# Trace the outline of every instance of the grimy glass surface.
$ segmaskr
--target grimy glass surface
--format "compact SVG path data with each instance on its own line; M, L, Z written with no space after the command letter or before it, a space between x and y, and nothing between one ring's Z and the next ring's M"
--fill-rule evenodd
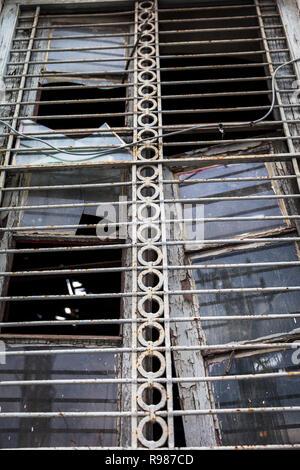
M283 216L282 212L276 199L267 199L255 200L247 199L247 196L262 196L275 195L271 185L270 181L236 181L232 182L220 182L185 184L180 186L180 194L182 198L221 197L244 197L244 199L198 203L193 207L185 205L185 218L196 217L197 211L197 205L199 210L199 204L204 204L204 210L203 215L205 218L228 217L248 217L271 216ZM241 234L259 232L271 229L285 225L284 220L262 220L205 222L204 225L204 235L205 239L229 238L237 237ZM267 177L268 173L264 163L251 164L217 165L189 172L179 177L183 180L209 178L228 178ZM188 227L188 234L189 238L193 238L193 227Z
M292 412L246 413L239 413L219 415L221 429L222 445L240 445L279 444L289 444L300 443L300 412ZM278 377L255 380L245 380L213 382L213 389L216 407L227 408L248 408L263 407L300 406L300 378L295 376L289 377ZM233 360L229 374L231 375L252 374L274 372L294 371L299 370L300 358L299 349L281 351L241 358ZM211 376L224 374L229 361L225 361L210 365L209 370Z
M111 446L116 445L117 437L117 424L115 418L107 417L95 418L91 417L77 418L59 416L54 418L4 418L0 420L0 448L59 446L63 447L86 446ZM75 384L59 385L51 384L49 385L7 386L0 386L0 400L1 412L74 412L117 411L117 384ZM47 380L70 379L113 378L118 375L118 358L117 354L59 354L38 356L6 356L5 364L0 363L0 381L19 380ZM26 352L31 349L38 350L39 346L25 347ZM22 349L14 347L6 349L9 351ZM58 347L50 348L46 349L62 349Z
M300 292L282 291L280 292L236 292L232 293L220 292L209 294L199 294L199 312L200 316L229 315L261 315L299 312ZM276 265L260 267L227 267L216 269L196 269L194 273L197 289L220 289L286 286L295 286L299 284L300 266L276 266ZM286 319L258 320L234 320L210 322L203 322L203 327L209 344L218 344L236 341L250 340L278 333L288 332L299 327L299 319L290 318ZM257 263L287 261L298 261L298 257L294 243L271 243L251 249L240 248L235 250L229 249L218 254L194 259L192 264L209 264Z

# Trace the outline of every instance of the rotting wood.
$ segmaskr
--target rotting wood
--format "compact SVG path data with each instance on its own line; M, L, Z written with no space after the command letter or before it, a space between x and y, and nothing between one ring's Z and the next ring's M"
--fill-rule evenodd
M183 422L186 441L188 446L216 445L217 439L214 420L212 416L183 416ZM174 270L169 273L169 290L175 290L184 288L193 289L193 277L188 268L188 261L182 246L174 246L168 248L168 257L170 265L174 264L181 265L187 265L187 270ZM191 385L182 383L178 385L181 404L183 409L197 409L208 408L212 406L209 390L206 383L197 382ZM176 377L197 376L205 375L204 362L201 351L174 351L173 355ZM173 346L188 344L193 345L203 344L205 341L204 335L199 322L187 324L180 322L173 322L171 328L171 340ZM183 296L170 296L170 317L173 318L184 315L188 317L197 315L199 306L198 298L195 294ZM169 235L177 239L184 237L184 229L182 224L175 223ZM177 197L177 188L170 186L165 189L166 198L171 197ZM173 208L174 218L182 218L182 211L180 205L176 204ZM164 175L164 179L172 179L172 175L169 170L165 170Z

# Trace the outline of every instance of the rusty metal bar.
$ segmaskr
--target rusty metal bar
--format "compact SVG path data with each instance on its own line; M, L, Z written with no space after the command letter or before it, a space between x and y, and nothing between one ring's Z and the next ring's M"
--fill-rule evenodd
M164 346L158 346L154 349L159 352L163 352L168 349L170 351L190 351L197 350L201 351L212 350L216 351L247 350L254 350L256 351L268 349L272 350L281 349L283 350L296 349L300 346L299 340L292 343L281 342L267 343L229 343L208 345L182 346L171 346L167 348ZM23 350L13 351L0 351L0 356L41 356L48 355L81 354L97 354L101 353L106 354L116 353L122 354L147 351L147 347L130 348L118 347L105 347L101 348L97 347L87 347L80 348L54 349ZM5 339L5 334L1 336Z
M66 418L70 417L72 418L91 417L130 417L134 416L145 417L145 412L143 411L138 412L126 411L121 412L109 411L97 412L92 412L0 412L0 418L59 418ZM215 414L253 413L260 412L260 413L279 412L300 412L300 406L287 406L285 407L274 407L240 408L226 408L195 410L186 410L160 411L156 411L156 415L164 417L175 416L200 415Z
M271 93L271 90L253 90L255 91L233 92L205 93L186 94L170 95L163 95L158 98L166 100L179 99L206 98L212 98L236 96L245 96L268 95ZM84 99L64 100L63 103L66 104L74 104L95 103L99 103L104 102L108 103L113 102L126 102L131 101L135 99L135 97L121 97L117 98L96 98ZM55 100L49 101L29 101L17 102L14 104L26 105L30 104L49 105L54 105L61 104L63 100ZM295 93L295 89L287 90L278 90L282 93ZM0 102L0 106L11 106L11 104L6 102Z
M22 271L0 272L0 277L9 277L44 276L61 275L70 274L74 275L79 274L92 274L110 272L124 272L131 271L134 269L141 270L145 269L140 266L135 267L133 266L128 266L126 267L114 267L96 268L74 269L58 269L42 270ZM170 271L175 270L216 269L250 267L271 267L276 266L281 267L300 266L300 261L285 261L283 262L275 262L253 263L220 264L209 265L207 264L202 264L187 266L173 266L169 265L164 268L161 266L149 265L152 267L159 270L165 269ZM0 326L2 327L2 322Z
M290 372L281 372L234 375L214 376L190 377L181 377L177 378L173 377L169 379L163 378L159 378L155 381L163 384L169 381L175 384L182 383L212 382L225 381L253 380L283 377L298 377L300 373L299 371L294 371ZM125 384L129 384L135 381L131 378L125 378L121 379L111 378L93 378L91 379L64 379L42 380L27 380L5 381L0 381L0 386L38 386L57 385L61 384L68 385L97 384L108 384L112 383ZM143 383L147 382L147 378L138 378L137 383Z
M242 68L263 67L270 64L270 62L255 62L251 63L235 64L211 65L195 66L183 67L161 67L160 70L162 72L168 71L197 70L214 70L223 69ZM67 77L79 76L82 77L88 75L89 77L94 76L98 78L101 76L106 76L108 72L94 72L76 72L48 73L20 75L21 74L14 74L13 78L19 78L23 76L30 77L28 78L39 77L45 78L48 77L60 77L58 76ZM266 53L262 50L257 51L234 52L228 53L220 53L220 56L231 55L229 56L242 55L256 55ZM125 73L132 73L136 70L132 69L128 69L127 71L109 71L109 75L121 75ZM201 54L202 57L210 57L215 56L218 54ZM289 49L279 49L271 52L287 52ZM3 78L11 79L13 77L8 74L4 74ZM284 62L273 62L273 65L280 65Z
M244 26L246 27L216 28L187 29L178 30L174 30L160 31L160 35L179 34L189 33L208 32L215 32L248 31L258 31L261 29L260 26ZM86 39L90 38L95 39L105 38L120 37L130 37L134 36L134 33L128 33L124 32L122 33L100 34L86 34L82 35L66 36L55 36L55 41L59 40L72 39ZM281 29L283 28L281 24L276 25L278 26L266 26L265 29ZM43 36L44 37L35 39L35 41L53 40L52 36L47 37ZM45 52L50 51L60 51L60 49L50 48L52 49L42 49L39 50ZM26 52L26 49L13 49L12 53L22 52ZM24 41L24 38L14 38L13 41ZM33 49L38 53L39 49Z
M7 322L1 323L1 328L15 328L48 326L77 325L119 324L129 324L135 322L139 324L151 322L151 319L143 318L137 319L102 319L98 320L94 319L78 320L60 320L38 321L29 321ZM289 314L264 314L242 315L195 316L191 317L179 317L166 319L164 318L155 318L155 322L161 323L170 322L168 323L179 322L184 322L213 321L232 321L241 320L250 321L264 320L294 318L300 318L300 313L291 313ZM176 380L180 381L180 378Z
M72 295L68 294L56 295L45 295L23 296L4 296L0 297L0 301L10 302L37 301L44 300L42 301L72 300L82 300L118 298L126 297L130 298L135 296L141 297L145 296L145 292L132 292L105 293L97 294L76 294ZM167 291L163 290L147 291L149 292L153 292L158 295L164 295L166 294L170 296L197 294L213 294L244 293L253 293L260 294L258 293L283 292L300 292L300 286L274 286L270 287L234 288L204 289L179 290ZM208 349L207 344L205 349Z

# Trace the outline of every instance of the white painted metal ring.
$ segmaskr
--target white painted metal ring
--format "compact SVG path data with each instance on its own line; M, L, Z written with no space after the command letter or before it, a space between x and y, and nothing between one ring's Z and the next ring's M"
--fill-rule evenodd
M145 32L141 34L140 44L148 44L150 43L155 42L155 38L154 34L147 31L145 31Z
M143 1L145 2L138 3L138 8L141 10L146 10L153 9L154 7L154 3L151 1Z
M157 77L156 73L152 70L142 70L138 75L138 81L144 84L150 83L154 81L156 81Z
M154 203L149 201L142 204L138 207L138 216L139 220L150 223L158 218L160 214L160 207L158 204L154 204ZM144 216L144 212L148 211L149 209L150 214L149 216L145 215Z
M141 165L143 166L139 166L137 170L137 176L139 180L145 181L157 179L159 175L158 169L156 166L150 165ZM147 170L147 169L154 172L149 176L145 176L141 173L146 170ZM146 132L149 130L145 129L142 131Z
M147 98L156 94L157 92L157 86L153 84L142 84L138 89L138 94L142 97Z
M148 268L142 271L141 271L139 275L138 276L138 284L141 290L147 292L158 291L162 286L164 281L164 277L162 273L156 269L152 268ZM155 276L154 277L153 284L152 286L147 286L144 282L145 277L151 275ZM155 278L156 276L156 280L155 282Z
M151 242L155 242L161 239L161 230L159 226L154 224L148 223L150 224L144 224L139 226L137 233L138 238L141 242L149 244ZM147 238L143 235L146 230L147 232ZM151 230L150 235L149 234L149 230L150 232Z
M138 198L141 200L154 200L158 198L160 190L159 186L153 183L149 182L145 183L141 184L143 185L138 186L137 193ZM151 189L152 193L151 195L144 195L143 192L144 191L148 192L146 191Z
M159 158L159 153L158 148L150 143L146 143L137 149L137 155L138 159L143 160L149 161L156 160Z
M138 124L139 126L147 128L148 127L155 126L157 123L158 119L156 115L150 112L147 112L146 109L143 113L138 116Z
M156 65L156 63L154 59L149 57L145 58L143 58L138 61L138 67L141 69L145 69L143 70L147 71L150 69L155 69Z
M161 345L164 341L165 338L164 329L162 325L156 322L144 322L138 329L138 334L137 332L139 342L144 346L154 348L152 347L157 347ZM150 329L150 328L154 328L158 331L159 335L158 339L154 341L146 340L145 335L144 337L145 330Z
M139 111L144 112L151 112L157 108L157 103L153 98L149 97L148 98L144 98L138 101L138 103L137 107Z
M137 366L138 370L142 376L147 378L151 380L162 376L165 371L166 365L165 359L163 355L158 351L153 350L152 352L145 351L139 355L137 363ZM143 362L147 357L154 357L152 356L156 357L160 365L158 370L156 371L147 371L144 369Z
M139 405L143 410L150 411L155 411L159 410L165 406L167 398L166 391L162 384L161 384L157 382L152 382L154 383L145 383L140 386L137 391L137 401ZM161 398L159 402L160 403L148 405L144 400L143 397L144 392L148 389L152 390L150 389L154 388L160 392Z
M138 259L140 263L141 264L147 266L155 266L159 265L162 261L163 257L162 252L157 246L149 244L139 249L138 254ZM147 261L143 258L147 253L147 251L150 255L151 251L156 253L157 256L156 260Z
M152 33L155 29L154 23L149 21L149 20L146 21L142 20L143 22L138 25L138 31L141 32ZM142 12L139 16L144 15L146 12ZM150 13L150 16L153 14L147 11L148 15Z
M160 447L163 446L167 439L168 435L168 428L166 422L159 416L157 416L154 420L150 417L146 417L141 420L137 428L137 435L140 442L146 447L150 449L155 449ZM160 425L162 430L162 434L160 438L156 441L151 440L151 441L146 439L143 433L144 428L148 422L155 422L159 424Z
M151 56L155 55L155 50L154 46L150 45L141 45L137 50L137 54L143 58L149 58L149 56Z
M156 318L160 317L163 313L164 309L164 306L163 299L155 294L150 293L144 296L139 300L138 305L138 310L141 315L145 318ZM145 304L146 302L150 302L155 303L158 307L156 312L146 312L145 308Z

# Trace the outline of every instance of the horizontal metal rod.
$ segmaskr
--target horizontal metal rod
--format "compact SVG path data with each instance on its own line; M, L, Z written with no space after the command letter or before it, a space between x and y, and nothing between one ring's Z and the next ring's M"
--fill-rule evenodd
M241 39L243 38L235 39L209 40L193 41L189 41L183 42L179 41L175 42L160 42L160 47L168 46L187 45L203 45L224 44L228 44L256 42L261 42L262 39L260 38ZM31 52L63 52L70 51L74 52L81 51L107 50L124 49L128 49L132 48L132 45L110 45L108 46L81 47L71 48L64 48L32 49ZM56 61L29 61L23 62L8 62L8 65L23 65L24 63L33 64L40 64L63 63L70 63L85 62L85 60L81 60ZM285 36L276 36L268 38L268 40L286 40ZM88 62L93 61L98 62L99 60L92 59ZM106 61L108 59L102 59L102 61ZM24 52L24 50L20 50L20 52ZM126 60L125 56L122 60Z
M281 141L292 140L300 140L300 135L295 136L284 136L276 137L272 136L264 138L234 139L222 139L222 144L229 143L243 143L248 142L252 143L256 142L260 143L265 142ZM205 145L220 144L220 139L212 140L188 141L165 142L163 146L169 147L183 145L197 146L198 147ZM27 148L23 147L14 147L10 148L10 152L20 152L23 154L27 153L34 154L41 151L48 153L57 152L57 150L46 147L31 147ZM85 150L97 150L107 148L115 149L117 147L113 144L107 145L101 145L102 146L97 145L93 145L77 146L75 149L76 151ZM60 145L59 149L64 150L74 150L74 147L69 145ZM34 134L25 133L23 138L25 141L27 135L29 136ZM6 149L0 149L0 153L6 152ZM36 133L34 135L42 136L46 134L40 134ZM199 154L201 154L201 147L199 150ZM113 131L109 130L109 134ZM101 131L98 135L102 135ZM76 131L73 132L77 135Z
M213 21L240 20L257 19L258 17L265 18L280 18L280 16L277 12L277 14L265 14L262 16L256 14L254 15L237 16L221 17L213 17L189 18L167 19L158 19L157 21L153 20L154 23L162 24L171 23L194 22ZM39 30L45 30L49 29L54 26L56 30L57 29L65 29L70 28L74 29L95 27L112 26L118 26L116 27L135 25L134 21L127 22L121 21L123 22L111 23L82 23L66 24L62 25L58 24L57 25L37 26L36 29ZM23 31L32 29L32 25L25 25L14 28L18 31L19 30ZM27 41L27 38L22 39Z
M233 350L249 350L280 349L284 350L297 349L300 345L299 341L291 343L241 343L230 343L207 345L181 346L172 346L168 347L162 346L158 346L154 348L148 347L129 348L119 347L92 348L87 346L87 347L68 349L56 349L22 350L14 351L8 350L4 351L0 349L0 357L3 356L7 357L12 356L38 356L53 355L76 354L123 354L137 352L143 352L148 351L150 355L154 350L160 352L180 351L209 350L220 351L224 352L226 350L230 351ZM3 335L2 340L5 338Z
M80 189L91 188L98 188L128 186L132 186L132 181L128 181L124 182L95 183L63 185L53 185L31 186L8 187L0 189L5 192L26 191L58 190ZM201 183L222 182L234 182L257 181L288 180L292 179L293 180L298 177L295 175L285 175L283 176L247 177L223 178L212 178L177 180L161 180L161 183L166 184L174 184L181 185ZM137 181L135 185L139 186L145 183L142 181ZM290 216L282 218L290 218ZM297 215L292 217L298 217Z
M235 96L248 96L267 95L271 93L271 90L253 90L255 91L235 92L226 92L190 94L165 95L157 96L158 99L169 100L173 100L201 98L213 98ZM72 100L63 100L63 104L69 104L98 103L103 102L107 103L114 102L123 102L132 101L140 98L136 96L131 96L129 97L107 98L74 99ZM44 101L15 101L13 105L28 105L32 104L47 105L53 105L62 104L62 100L46 100ZM287 90L289 89L283 90L278 89L278 93L295 93L295 89ZM0 102L0 106L8 106L12 107L12 103L6 102Z
M160 8L156 9L156 8L151 9L151 12L164 13L168 12L187 11L197 11L210 10L214 7L205 7L198 7L172 8L164 8L160 9ZM115 13L89 13L89 17L113 16L119 15L132 14L134 13L134 10L127 11L123 11ZM74 15L68 14L57 15L51 14L42 14L38 16L40 20L44 19L55 18L63 19L64 18L73 18L74 20ZM230 10L234 9L255 8L253 4L247 4L249 5L244 5L218 6L218 10L230 9ZM22 20L26 19L27 20L33 20L35 16L20 16L19 19ZM80 14L76 13L76 19L81 17L86 18L86 14ZM267 5L272 7L272 4Z
M134 14L134 10L122 10L122 11L103 13L95 13L89 12L88 15L90 17L104 17L109 16L109 17L113 16L130 15ZM39 18L40 21L44 19L53 18L63 19L64 18L73 18L74 20L74 14L62 14L58 15L52 14L41 14L40 13ZM32 20L36 17L34 16L25 15L21 15L17 18L20 20ZM85 19L87 16L86 12L85 14L76 13L76 19L82 17Z
M37 25L36 30L47 30L51 29L55 26L55 29L65 29L72 28L70 29L78 28L101 27L106 26L104 27L110 26L121 27L125 25L127 26L136 24L132 21L128 22L123 22L118 21L120 22L102 23L91 23L69 24L61 25L61 24L42 26L38 26ZM31 30L32 26L22 25L24 26L19 26L14 29L23 31L28 29ZM27 38L26 38L22 40L27 40Z
M143 243L136 243L133 245L132 243L104 244L77 246L58 247L52 248L49 247L45 248L30 248L16 249L12 248L6 249L0 249L0 253L40 253L44 252L87 251L132 248L133 246L142 247L146 245ZM205 240L185 240L162 242L153 242L152 245L159 246L193 245L194 244L217 244L221 243L223 244L230 243L228 244L253 243L272 243L276 242L282 243L300 241L300 237L277 238L271 237L273 238L245 238L241 239L237 238L231 239Z
M32 191L57 190L81 189L94 188L109 188L113 187L132 186L132 181L127 181L125 182L120 182L98 183L92 183L64 185L34 186L28 186L12 187L2 188L1 190L5 192L26 191ZM140 181L139 184L143 184ZM296 178L296 176L293 177Z
M267 29L281 29L283 28L281 24L277 24L279 25L266 26L263 28L259 26L231 27L208 28L188 29L160 31L161 36L166 35L189 34L200 33L217 32L246 31L260 31L263 29L269 30ZM77 39L98 39L102 38L123 37L130 37L135 35L135 33L129 33L121 32L123 33L99 34L68 35L57 36L53 37L54 36L44 36L41 38L35 38L34 42L40 41L51 40L64 40L68 39L72 40ZM50 48L48 49L31 49L32 52L44 51L44 52L60 50L55 48ZM12 53L27 52L27 49L14 49L10 51ZM15 41L24 41L24 38L17 37L12 40Z
M86 119L104 117L115 117L130 116L135 115L135 112L127 111L128 112L108 113L78 114L74 114L40 115L19 116L18 119L19 121L29 119L36 121L42 120L73 119ZM197 114L220 113L231 112L242 112L267 110L271 107L266 105L267 106L247 106L228 108L206 108L196 109L188 108L190 109L163 110L162 113L164 115ZM275 105L272 109L293 108L300 108L300 104L288 104L284 105ZM14 118L11 116L7 116L2 118L3 121L9 121Z
M294 199L300 198L300 194L292 194L286 195L276 195L254 196L251 195L247 196L238 196L216 197L189 198L183 199L157 200L153 201L151 198L143 200L136 201L135 204L145 204L145 202L149 201L157 203L162 202L166 204L182 203L191 204L199 202L210 202L229 201L252 200L287 199L293 198ZM130 200L126 201L109 201L101 202L101 201L85 203L59 204L51 204L29 205L0 207L0 212L36 210L44 209L61 208L88 207L107 206L131 205L135 202ZM288 217L284 217L285 220Z
M150 413L146 411L137 412L129 411L115 411L71 412L55 412L0 412L0 418L59 418L87 418L112 417L110 418L119 417L129 417L134 416L141 417L150 416ZM155 412L156 416L166 417L173 416L188 416L197 415L220 414L250 413L289 412L300 412L300 406L287 406L285 407L274 407L240 408L225 408L194 410L179 410L157 411Z
M135 323L139 324L148 323L151 327L151 322L154 321L159 323L194 322L205 321L209 322L222 321L232 321L241 320L245 321L270 320L293 318L300 318L300 313L291 313L289 314L264 314L242 315L236 315L198 316L188 317L162 318L157 318L155 317L151 318L125 319L103 319L69 320L30 321L6 322L1 323L1 328L18 328L48 326L71 326L76 325L80 326L87 325L110 324L130 324Z
M63 269L43 270L21 271L0 272L0 277L15 277L38 276L60 275L69 274L73 275L82 274L108 273L111 272L127 272L136 269L139 271L144 271L145 266L129 266L125 267L111 267L97 268L75 269ZM208 264L186 265L182 266L170 265L163 266L150 265L147 267L152 267L158 270L166 270L170 271L175 270L219 269L243 268L260 267L285 267L298 266L300 265L300 261L286 261L282 262L273 262L251 263L215 264L212 265ZM1 322L0 327L3 327Z
M26 64L30 65L35 64L72 64L91 63L124 62L126 59L125 55L124 57L112 58L103 58L99 59L95 58L87 59L77 59L57 60L39 61L17 62L9 62L7 67L13 67L22 65ZM262 50L257 51L230 52L216 53L211 53L183 54L185 55L179 54L169 55L151 56L152 60L157 57L164 59L176 59L193 57L194 58L212 57L223 56L231 56L260 55L266 52ZM78 48L76 49L71 49L59 50L62 52L70 50L76 52L78 51L91 50L91 48ZM92 74L92 73L100 75L104 73L103 71L95 72L92 71L90 72L85 71L81 74ZM105 74L120 73L126 73L122 70L118 71L106 71ZM288 52L288 49L276 49L271 52ZM74 72L68 72L66 69L66 72L60 72L60 75L70 75L70 73L76 73ZM58 77L58 72L51 72L56 74L54 75ZM101 49L96 47L92 49L94 50ZM45 72L42 76L47 76ZM178 70L176 67L174 70ZM116 50L117 46L114 47ZM131 57L132 59L136 57Z
M135 112L127 111L128 112L108 113L80 114L75 114L39 115L19 116L17 121L29 119L36 121L43 120L53 120L88 119L93 118L116 117L120 117L131 116L135 115ZM196 114L221 113L231 112L229 113L237 112L260 111L269 109L269 106L244 106L246 107L222 108L214 108L188 109L166 110L162 111L162 115ZM286 105L275 105L272 109L285 108L300 108L300 104L290 104ZM6 116L8 117L3 117L2 121L8 121L12 120L12 116Z
M93 133L98 133L99 135L110 134L113 132L123 135L131 135L134 127L116 127L109 129L102 129L99 133L99 128L95 127L93 128L65 129L41 131L24 133L25 136L36 135L41 137L46 135L46 137L59 134L74 135ZM255 128L249 128L248 122L245 123L245 127L247 127L249 131L257 129L257 128L264 129L269 126L274 127L279 127L282 123L298 124L299 120L295 119L290 119L288 120L282 120L258 122L255 126ZM196 131L189 131L190 125L185 124L173 125L158 126L155 128L164 131L184 130L187 127L186 135L191 135ZM223 142L253 142L257 141L259 142L271 139L262 137L257 138L244 139L223 139ZM208 123L206 124L202 124L198 126L194 124L198 132L202 130L204 131L213 129L213 123ZM238 124L241 128L243 123L239 122L226 122L224 125L226 126L226 130L235 128ZM15 134L11 131L1 133L2 136L7 136ZM210 140L208 141L199 141L203 143L207 142L209 146L214 140ZM214 127L217 131L219 124L215 123ZM287 139L286 135L277 139ZM220 143L220 138L215 142ZM170 141L165 143L170 145ZM291 136L293 137L298 138L297 136Z
M223 165L242 163L251 163L279 161L286 161L299 157L297 152L289 154L271 154L253 155L212 157L176 159L155 160L155 164L161 164L167 167L186 168L206 167L208 163L212 165L221 163ZM0 170L9 173L24 173L38 171L66 171L70 169L77 168L93 169L94 168L129 168L133 166L145 165L146 160L127 161L123 160L121 161L109 161L65 163L40 164L36 165L32 164L28 165L0 165Z
M280 15L278 13L270 14L266 13L262 15L258 14L253 15L235 16L236 15L232 16L225 17L227 16L216 17L218 16L210 17L206 17L196 18L198 17L190 18L167 19L159 19L158 24L175 23L190 22L188 23L198 22L217 21L232 20L230 21L254 19L263 18L261 19L270 18L276 18L280 19Z
M95 75L98 79L100 76L115 75L127 74L129 73L140 72L140 69L129 69L126 71L121 71L75 72L63 72L54 74L49 72L47 73L38 73L16 74L12 75L4 73L3 78L10 79L20 78L24 77L29 78L39 77L43 78L50 77L74 77L78 76L82 77L87 76L91 77ZM187 70L185 71L196 70L211 70L228 69L243 68L241 69L256 67L263 67L267 65L272 65L276 66L282 65L282 62L264 62L254 63L255 62L247 64L230 64L210 65L196 66L164 67L160 68L161 73L171 71L173 72ZM246 52L248 51L235 53L233 52L227 54L233 56L238 55L265 54L265 51L259 50L261 51ZM275 52L289 52L289 49L280 49ZM221 57L227 55L226 53L220 53ZM216 56L216 54L210 54L209 56ZM207 56L202 53L201 57Z
M207 222L242 221L248 221L279 220L285 221L288 220L296 220L300 219L300 214L295 216L269 216L247 217L235 217L199 218L173 219L156 222L157 221L152 222L153 225L183 223ZM94 228L101 226L101 222L94 224L72 224L66 225L62 224L58 225L38 225L19 227L1 227L0 232L24 232L36 230L45 230L47 231L65 229L73 229ZM139 225L144 225L144 221L137 221L133 222L124 222L104 223L105 227L115 227Z
M224 83L229 83L255 81L264 81L269 80L273 77L270 76L252 77L245 76L247 77L215 79L190 80L186 81L185 80L173 81L156 81L156 84L160 84L165 86L174 85L189 84ZM92 85L90 84L85 84L58 86L55 85L51 86L23 87L6 88L6 92L16 92L20 90L28 91L49 90L60 90L83 89L88 89L107 88L111 89L112 85L107 84L99 82ZM116 87L125 87L134 86L134 83L121 83L115 82L114 85ZM296 75L287 75L283 76L280 76L279 80L287 80L294 79Z
M44 295L22 296L4 296L0 297L0 301L11 302L36 301L47 300L51 301L64 300L70 301L82 299L87 300L96 299L119 298L128 297L126 298L135 297L143 297L147 293L154 293L158 295L188 295L195 294L199 295L210 294L221 294L244 293L254 293L256 294L276 292L296 292L300 291L300 286L274 286L270 287L232 288L206 289L177 290L171 291L161 291L148 287L144 292L124 292L93 294L78 294L72 295L68 294L56 295Z
M24 380L4 381L0 381L0 386L34 386L61 385L65 385L102 384L124 384L147 383L151 386L152 381L148 379L136 378L138 379L126 378L93 378L91 379L64 379L42 380ZM158 378L153 381L164 384L167 383L191 383L208 382L231 381L250 380L265 379L283 377L300 377L300 371L296 371L292 372L281 372L234 375L214 376L186 377Z

